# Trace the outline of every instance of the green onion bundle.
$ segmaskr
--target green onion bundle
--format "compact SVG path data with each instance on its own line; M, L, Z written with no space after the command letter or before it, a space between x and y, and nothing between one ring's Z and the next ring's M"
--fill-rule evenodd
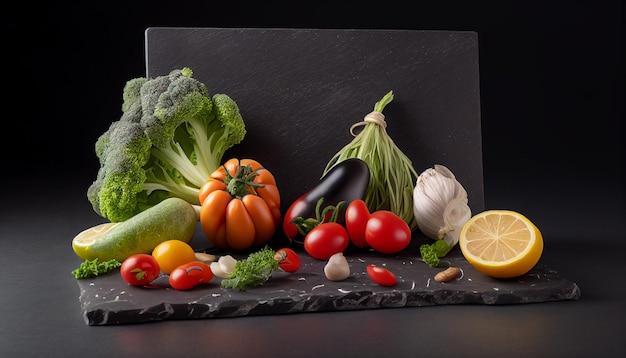
M364 121L356 123L351 127L350 132L354 136L353 140L337 152L328 163L324 171L324 176L335 165L349 158L359 158L369 165L370 173L370 179L364 200L368 208L372 212L380 210L388 210L393 212L403 219L413 231L417 226L413 210L413 192L418 175L409 159L397 146L386 131L386 123L382 111L393 99L393 91L389 91L380 101L375 104L373 112L365 116ZM355 135L355 128L363 126L362 131Z

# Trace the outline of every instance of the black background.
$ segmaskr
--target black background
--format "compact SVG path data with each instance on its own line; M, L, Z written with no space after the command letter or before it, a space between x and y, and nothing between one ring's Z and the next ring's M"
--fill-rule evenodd
M53 356L67 356L66 351L96 356L88 347L120 344L139 353L160 352L180 342L187 344L206 327L200 322L106 329L84 328L79 316L76 284L67 272L79 262L61 262L70 255L69 241L74 233L98 221L84 195L99 166L92 147L96 139L121 113L121 90L128 79L145 75L144 32L147 27L249 27L462 30L477 31L479 38L485 208L508 208L527 214L541 229L547 242L543 260L582 287L582 298L580 302L514 307L446 307L439 310L389 310L385 315L340 313L328 315L296 315L287 319L259 318L205 322L222 344L205 348L248 352L237 332L248 332L265 325L254 344L261 347L266 341L281 349L276 331L300 343L312 341L296 332L281 330L322 328L337 336L344 323L364 318L374 320L380 328L387 322L403 324L428 338L440 339L428 326L465 332L459 337L468 345L435 346L407 339L395 341L415 353L441 350L459 353L479 341L482 356L514 356L512 348L521 355L558 356L559 351L585 355L624 352L626 347L620 336L623 325L624 224L626 216L624 186L624 51L623 25L625 4L621 1L382 1L134 2L91 1L74 4L15 2L3 6L4 113L2 123L0 191L0 269L4 272L0 297L2 316L0 350L39 357L45 349ZM346 336L354 353L362 346L379 351L402 351L402 347L384 348L394 338L382 333L387 342L363 341L362 336ZM490 352L486 336L474 327L489 327L501 338ZM311 343L309 354L328 353L332 347ZM543 349L525 345L526 341L544 343ZM353 327L354 332L369 334L368 328ZM449 328L442 319L463 325ZM60 255L56 265L50 255ZM33 265L24 267L15 264L25 262ZM159 341L148 341L154 333Z
M147 3L130 1L118 4L98 1L75 4L44 3L37 6L13 3L3 11L5 32L4 51L6 94L2 148L4 173L1 182L40 183L42 177L63 183L70 179L86 189L97 173L98 163L93 150L94 141L121 113L121 90L128 79L145 75L144 48L144 29L159 26L190 27L379 28L383 29L456 30L475 30L479 35L485 198L486 208L508 208L531 214L539 208L568 213L564 222L556 222L550 217L539 223L547 232L565 225L573 225L584 236L607 227L585 222L588 211L605 212L607 224L622 219L614 210L624 210L623 79L623 1L456 1L372 2L345 1L289 2L206 2ZM2 196L23 195L7 185L2 185Z

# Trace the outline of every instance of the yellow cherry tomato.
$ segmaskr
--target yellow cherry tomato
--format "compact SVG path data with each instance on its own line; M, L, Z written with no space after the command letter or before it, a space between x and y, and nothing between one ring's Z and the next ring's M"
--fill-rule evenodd
M162 272L168 275L177 267L195 260L195 253L192 247L188 243L175 239L173 240L168 240L161 243L154 248L152 255L157 261Z

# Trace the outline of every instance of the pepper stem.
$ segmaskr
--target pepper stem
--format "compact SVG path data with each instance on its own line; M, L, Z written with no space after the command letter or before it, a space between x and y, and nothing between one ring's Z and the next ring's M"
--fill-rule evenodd
M258 174L257 171L252 169L251 165L238 165L234 176L230 174L228 170L224 167L225 173L225 177L224 182L227 186L226 190L234 197L241 198L248 194L255 194L255 191L251 188L258 187L262 187L265 185L253 181Z

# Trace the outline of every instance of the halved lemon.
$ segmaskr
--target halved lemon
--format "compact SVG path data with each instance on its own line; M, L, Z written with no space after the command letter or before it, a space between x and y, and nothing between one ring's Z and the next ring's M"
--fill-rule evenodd
M486 275L497 278L510 278L527 274L538 262L543 252L543 238L538 228L526 217L518 212L507 210L488 210L477 214L470 218L461 229L459 243L460 248L465 258L476 270Z

